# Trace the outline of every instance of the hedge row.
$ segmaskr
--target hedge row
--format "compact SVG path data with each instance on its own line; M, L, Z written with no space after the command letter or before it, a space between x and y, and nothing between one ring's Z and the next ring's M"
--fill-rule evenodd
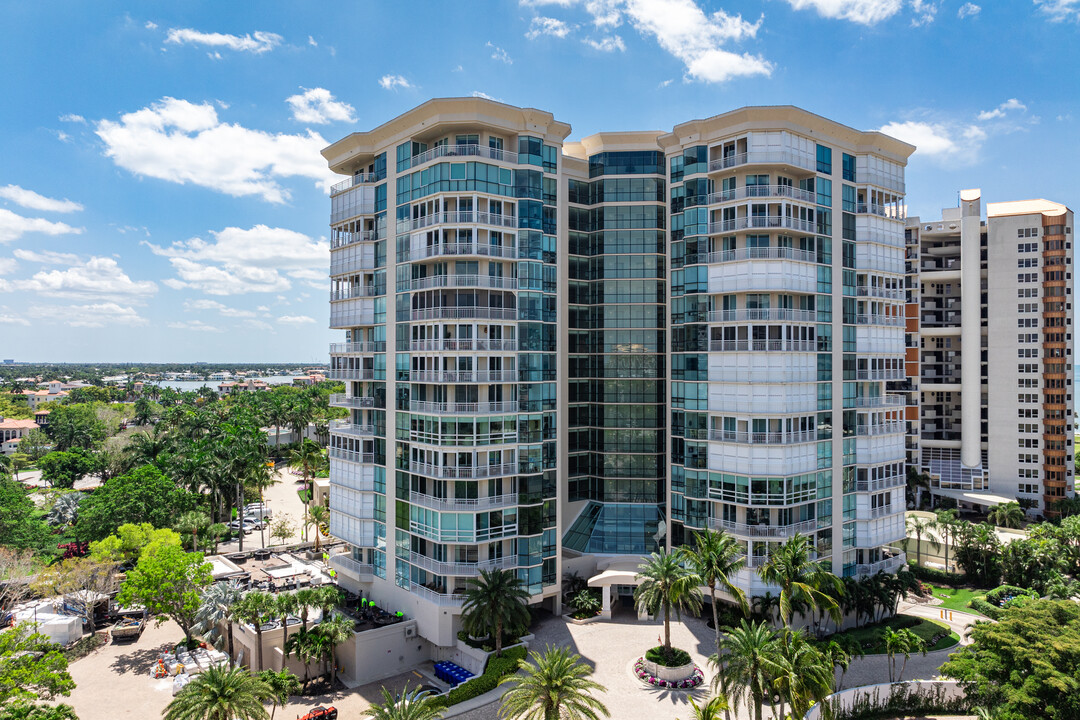
M990 591L986 595L986 601L995 606L1001 607L1006 596L1021 597L1030 597L1035 598L1039 596L1033 590L1010 585L1002 585Z
M975 598L969 602L968 607L985 616L993 620L999 620L1001 616L1002 612L1000 608L980 598Z
M502 657L489 657L484 673L452 689L449 694L433 698L433 704L443 708L463 702L482 695L495 689L501 679L516 672L519 667L520 661L526 657L526 647L518 646L504 651Z
M918 565L913 560L909 562L909 567L916 578L922 581L936 584L961 585L967 582L966 576L958 573L952 573L941 570L926 567Z

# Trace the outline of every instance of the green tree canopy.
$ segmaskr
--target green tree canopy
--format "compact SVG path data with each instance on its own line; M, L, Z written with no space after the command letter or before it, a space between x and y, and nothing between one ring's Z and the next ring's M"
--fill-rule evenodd
M998 623L978 623L970 630L972 642L942 666L941 674L962 682L969 699L980 705L999 708L999 720L1074 720L1080 717L1080 606L1073 601L1031 601L1022 607L1007 608Z
M196 507L198 496L188 491L179 488L156 467L147 465L112 479L96 490L82 502L75 531L79 539L87 541L100 540L115 532L120 525L131 523L149 523L155 527L171 527L181 514Z
M149 523L125 524L118 527L115 534L106 537L99 541L90 542L90 556L95 560L121 563L138 559L143 552L151 551L162 545L174 545L181 548L182 542L180 535L173 530L165 528L157 529Z
M42 511L30 499L24 486L8 477L0 477L0 541L6 546L16 549L34 549L38 550L55 549L55 539L44 520Z
M38 465L42 472L42 479L49 483L53 488L69 489L73 487L75 481L92 472L95 468L95 464L90 454L80 448L76 448L69 451L57 451L49 453L39 460Z
M34 700L39 698L49 700L59 695L67 696L76 685L68 672L68 664L60 646L55 644L47 636L34 632L33 623L18 623L11 628L0 633L0 707L12 700Z
M99 418L94 406L88 403L58 405L50 412L47 432L54 442L57 450L64 451L75 448L93 449L107 437L107 430L105 422Z
M229 669L219 665L200 674L179 692L166 708L163 716L163 720L266 720L269 716L262 702L273 698L273 691L261 680L251 675L247 669L240 667Z
M186 553L177 545L165 544L143 553L134 569L128 573L116 601L122 605L143 605L159 624L167 618L175 621L182 628L189 643L201 603L201 591L212 583L212 565L204 561L202 553Z

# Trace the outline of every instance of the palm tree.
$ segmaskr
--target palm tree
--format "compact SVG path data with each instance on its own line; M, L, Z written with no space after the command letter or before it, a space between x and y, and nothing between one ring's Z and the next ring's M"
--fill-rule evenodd
M462 626L473 637L494 637L495 655L501 657L504 628L513 632L528 626L530 618L527 606L530 596L522 581L512 570L481 570L478 577L467 582L462 610Z
M300 608L296 593L282 592L274 596L275 613L279 616L282 624L283 633L282 646L283 652L288 639L288 617L298 612Z
M638 610L655 616L659 611L663 611L664 623L664 653L670 658L672 649L670 638L670 614L673 609L680 620L683 608L693 613L699 611L702 601L700 586L703 580L684 566L681 561L682 553L668 553L665 549L651 554L646 562L640 565L636 579L640 582L634 593L634 602Z
M141 431L134 434L129 444L125 447L124 452L136 466L149 464L158 465L160 459L168 451L172 444L172 439L169 433L163 428L156 425L151 431Z
M581 657L563 646L556 647L548 646L542 655L535 651L530 653L530 660L521 660L519 667L522 674L505 676L499 683L514 682L518 684L503 695L499 713L499 718L514 718L518 720L595 720L611 716L604 704L592 695L597 692L606 692L606 688L588 677L594 670Z
M825 570L821 562L810 559L811 547L809 537L797 534L773 552L759 569L759 575L766 584L780 586L779 605L780 617L785 626L789 626L793 605L803 602L811 606L826 609L837 624L841 622L838 602L821 589L827 585L842 588L842 583L836 576Z
M290 469L299 470L305 487L309 493L308 498L310 498L310 481L316 470L322 463L325 456L318 445L308 440L304 439L297 448L289 452L288 465ZM306 519L309 500L305 500L305 521L303 525L303 530L306 538L306 532L308 525Z
M301 588L293 593L302 622L303 629L308 630L308 617L310 609L318 606L316 588Z
M303 689L306 691L310 676L310 662L321 661L326 653L326 637L313 631L301 629L289 637L284 649L285 657L294 656L304 665Z
M791 705L791 717L802 718L814 703L821 700L832 692L834 676L832 661L809 642L804 632L785 630L776 646L776 651L770 660L769 672L773 677L773 684L780 697L779 718L787 717L784 705Z
M842 635L837 639L830 639L820 650L833 668L836 692L839 692L842 688L843 679L853 659L864 657L865 655L860 643L847 635ZM839 670L839 678L835 677L836 670Z
M907 662L911 654L915 652L921 652L924 656L927 651L926 642L907 628L903 628L897 631L892 628L886 628L882 636L888 659L890 682L900 682ZM896 671L896 657L896 656L903 653L904 658L898 674Z
M336 615L328 619L324 618L313 632L318 634L325 638L329 651L331 663L331 689L336 685L337 675L336 650L338 645L346 641L355 634L353 621L340 615Z
M418 688L411 692L407 684L402 693L400 699L396 699L385 687L381 688L383 699L383 704L374 704L360 715L377 720L434 720L442 715L442 708L435 703L430 695L430 691L422 691Z
M733 688L744 688L749 695L754 713L754 720L761 720L764 700L772 697L772 678L769 671L777 642L774 632L766 622L748 623L745 619L740 622L740 626L722 634L718 653L710 656L709 661L718 671L712 682L713 693L722 685ZM734 709L738 709L742 693L729 696ZM726 659L722 664L719 659L720 654L726 654Z
M256 677L267 685L270 691L269 698L273 704L269 719L272 720L278 706L284 707L288 702L289 697L301 691L301 685L299 679L290 671L285 668L280 671L264 670L258 673Z
M211 524L211 518L206 513L196 510L192 510L184 513L177 518L173 528L182 535L190 533L192 539L192 543L191 547L192 551L198 551L198 536L199 532L207 530Z
M263 700L272 697L272 691L264 682L250 675L246 669L237 667L228 669L218 666L213 666L197 676L179 692L166 708L163 716L163 720L265 720L269 717L263 704Z
M312 606L320 609L321 615L321 621L328 620L332 609L340 603L342 599L342 593L338 588L332 585L322 585L313 589L309 599L313 604Z
M258 646L257 650L258 670L264 670L262 634L262 625L268 618L272 618L275 612L275 602L273 596L268 593L256 591L250 591L234 606L235 617L255 628Z
M1017 501L1011 501L996 506L989 511L987 521L996 526L1006 528L1019 528L1026 519L1026 514Z
M220 629L223 624L226 628L227 648L230 664L234 662L233 622L238 604L243 599L243 593L235 580L225 582L217 582L206 588L200 596L200 607L196 614L193 630L208 640L216 647L220 649L223 640Z
M771 621L773 618L773 614L779 607L779 597L774 595L768 590L762 595L757 595L752 597L751 602L754 612L765 617Z
M921 518L916 515L911 515L907 517L906 524L907 533L915 535L916 541L917 565L921 566L921 551L923 534L925 534L928 542L935 550L940 549L941 545L933 531L936 525L934 520Z
M330 517L329 508L323 505L309 504L306 517L305 526L314 526L315 542L315 551L319 552L322 532L322 529L328 525Z
M933 529L940 531L943 536L945 556L944 557L945 571L949 573L949 550L950 546L954 540L961 522L958 513L957 509L946 509L936 511L936 519L933 524Z
M699 706L692 697L690 698L691 710L691 714L688 720L719 720L722 712L728 713L730 709L725 696L721 695L715 695L706 702Z
M72 492L59 496L46 517L47 522L51 525L63 527L68 527L76 523L78 516L78 508L85 495L81 492Z
M685 546L678 549L684 564L692 573L698 576L709 589L716 641L719 645L720 629L718 619L716 592L718 587L733 596L745 615L749 615L749 608L745 592L732 582L734 575L746 565L745 555L737 540L721 531L707 530L693 533L693 547Z

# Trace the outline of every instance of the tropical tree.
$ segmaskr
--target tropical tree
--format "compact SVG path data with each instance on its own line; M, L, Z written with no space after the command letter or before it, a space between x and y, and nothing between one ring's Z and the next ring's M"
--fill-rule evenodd
M914 514L908 516L906 520L906 529L908 535L914 535L916 540L916 564L922 566L921 559L922 541L924 534L929 544L936 550L940 549L941 544L933 533L933 531L936 525L936 521L926 518L922 518Z
M52 642L50 638L36 632L34 623L17 623L0 634L0 708L10 701L17 700L30 701L40 699L50 700L59 695L69 695L75 684L68 671L68 662L60 646Z
M381 688L384 702L374 704L360 715L377 720L434 720L442 716L442 709L440 705L436 704L428 691L423 691L418 688L410 691L407 684L401 694L400 699L396 699L385 687Z
M316 444L304 438L298 447L289 453L288 465L291 469L300 471L304 485L310 492L310 481L317 469L321 467L326 458L321 448ZM306 540L307 520L307 509L309 502L305 499L305 517L303 528Z
M258 591L250 591L233 607L236 618L252 626L256 632L258 671L264 670L262 635L263 631L262 626L266 620L273 617L276 611L274 598L271 594Z
M85 496L83 492L70 492L62 495L58 497L47 515L46 520L50 525L62 527L68 527L74 525L78 518L78 510L79 504Z
M579 613L585 616L589 616L597 614L602 608L602 602L591 589L586 588L581 590L570 599L570 605Z
M305 692L310 678L310 664L317 661L321 662L327 653L327 637L314 631L302 629L294 633L289 637L284 649L286 657L293 656L304 665L303 687Z
M330 515L329 508L323 505L309 504L307 508L305 526L313 526L315 537L315 551L319 552L322 533L322 529L328 526Z
M830 585L842 590L842 583L836 576L826 570L821 562L810 559L812 549L809 537L797 534L774 550L757 572L765 583L780 587L779 602L780 617L785 626L789 626L794 605L801 603L827 610L834 621L839 624L841 620L839 604L822 589Z
M187 553L176 545L161 545L143 552L135 568L128 572L117 599L122 606L143 605L159 624L169 617L181 627L190 646L192 629L201 603L201 592L212 583L212 565L205 561L201 553Z
M513 682L517 684L503 695L499 713L499 718L514 718L518 720L595 720L611 716L604 704L593 695L598 692L606 692L606 688L589 678L594 669L564 646L554 647L548 645L543 654L534 651L530 653L530 659L519 661L520 674L503 677L499 684Z
M701 705L697 704L694 698L690 697L691 713L687 720L719 720L722 713L727 713L730 709L726 698L722 695L715 695Z
M302 622L302 628L308 630L308 617L311 608L318 606L317 589L309 587L300 589L291 594L295 599Z
M174 525L174 529L182 535L190 535L192 541L190 546L192 550L199 550L198 534L207 530L211 524L211 519L209 515L203 512L195 510L186 512L179 516Z
M462 609L462 626L472 637L493 637L496 656L501 656L504 630L515 632L528 626L530 618L527 606L530 596L522 581L513 570L481 570L478 577L467 582Z
M860 643L852 637L843 634L837 639L831 639L820 649L833 668L836 692L842 690L843 680L852 660L864 657L865 653ZM835 678L835 672L839 670L839 677Z
M700 587L702 579L684 566L681 553L668 553L665 549L651 554L649 559L639 566L636 579L640 582L634 592L634 601L637 609L654 616L662 611L664 620L664 649L666 656L670 658L672 650L670 638L670 617L672 610L681 621L681 611L698 612L702 602Z
M989 511L987 519L989 523L999 527L1008 528L1020 528L1026 519L1026 514L1018 502L1013 501L1000 504L994 507Z
M805 633L801 631L784 630L768 662L770 674L773 678L773 685L780 697L779 718L787 717L785 706L791 706L791 717L802 718L813 704L820 701L832 692L834 676L833 667L829 659L808 640Z
M945 571L949 572L949 554L950 546L954 543L957 532L962 523L957 510L953 508L949 508L936 511L936 518L933 524L933 529L940 532L944 543L944 557Z
M709 662L718 669L712 681L713 693L721 687L743 688L748 695L754 720L762 720L763 706L766 698L772 698L772 677L770 673L778 642L772 628L765 622L748 623L745 619L740 621L740 626L722 634L717 654L710 656ZM734 709L738 710L742 697L742 692L727 695ZM719 661L719 656L726 656L724 662Z
M244 594L235 580L225 582L218 582L211 585L202 592L193 630L206 639L219 649L225 643L231 665L234 661L234 638L233 623L236 609ZM222 624L227 629L223 637L220 629Z
M956 561L975 581L984 586L991 586L997 583L1001 574L1001 543L991 525L987 523L974 524L966 523L959 528L957 535Z
M336 685L337 675L336 650L338 645L346 641L355 634L353 621L341 615L335 615L329 618L324 617L321 623L312 631L325 639L331 662L331 689Z
M882 636L888 659L890 682L900 682L908 660L913 653L920 652L925 655L927 651L926 642L906 627L896 631L892 628L886 628ZM903 663L897 673L896 668L898 654L903 656Z
M269 716L263 704L264 700L273 698L273 691L261 680L249 674L247 670L241 667L227 668L220 666L212 666L205 671L197 675L174 697L163 713L163 720L266 720Z
M749 608L745 592L733 582L736 573L745 566L745 555L737 540L722 531L706 530L702 532L694 531L692 545L684 546L679 549L684 565L708 587L717 647L719 645L720 631L716 592L719 588L734 597L745 616L749 614Z
M288 639L288 617L300 611L299 602L295 593L289 592L281 592L274 596L274 609L281 622L283 631L282 646L283 652Z
M150 464L160 467L164 458L172 446L173 440L167 430L161 426L156 426L151 430L139 431L132 436L130 442L123 450L133 464L137 466Z
M269 719L272 720L278 706L284 707L288 702L289 697L300 692L301 684L297 676L287 669L283 669L279 671L265 670L258 673L256 677L266 685L269 689L268 699L273 703Z

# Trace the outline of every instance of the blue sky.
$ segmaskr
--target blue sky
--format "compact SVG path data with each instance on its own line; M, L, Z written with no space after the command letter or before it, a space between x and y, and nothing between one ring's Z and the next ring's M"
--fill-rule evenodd
M368 129L431 97L482 94L513 104L544 108L573 126L572 139L602 130L661 129L749 104L795 104L859 129L883 129L919 146L907 169L909 213L930 216L955 203L958 189L981 186L986 201L1040 197L1080 206L1080 0L764 0L526 0L450 2L77 3L0 2L0 182L0 358L64 361L323 361L337 334L327 330L328 185L333 181L318 150L352 131Z

